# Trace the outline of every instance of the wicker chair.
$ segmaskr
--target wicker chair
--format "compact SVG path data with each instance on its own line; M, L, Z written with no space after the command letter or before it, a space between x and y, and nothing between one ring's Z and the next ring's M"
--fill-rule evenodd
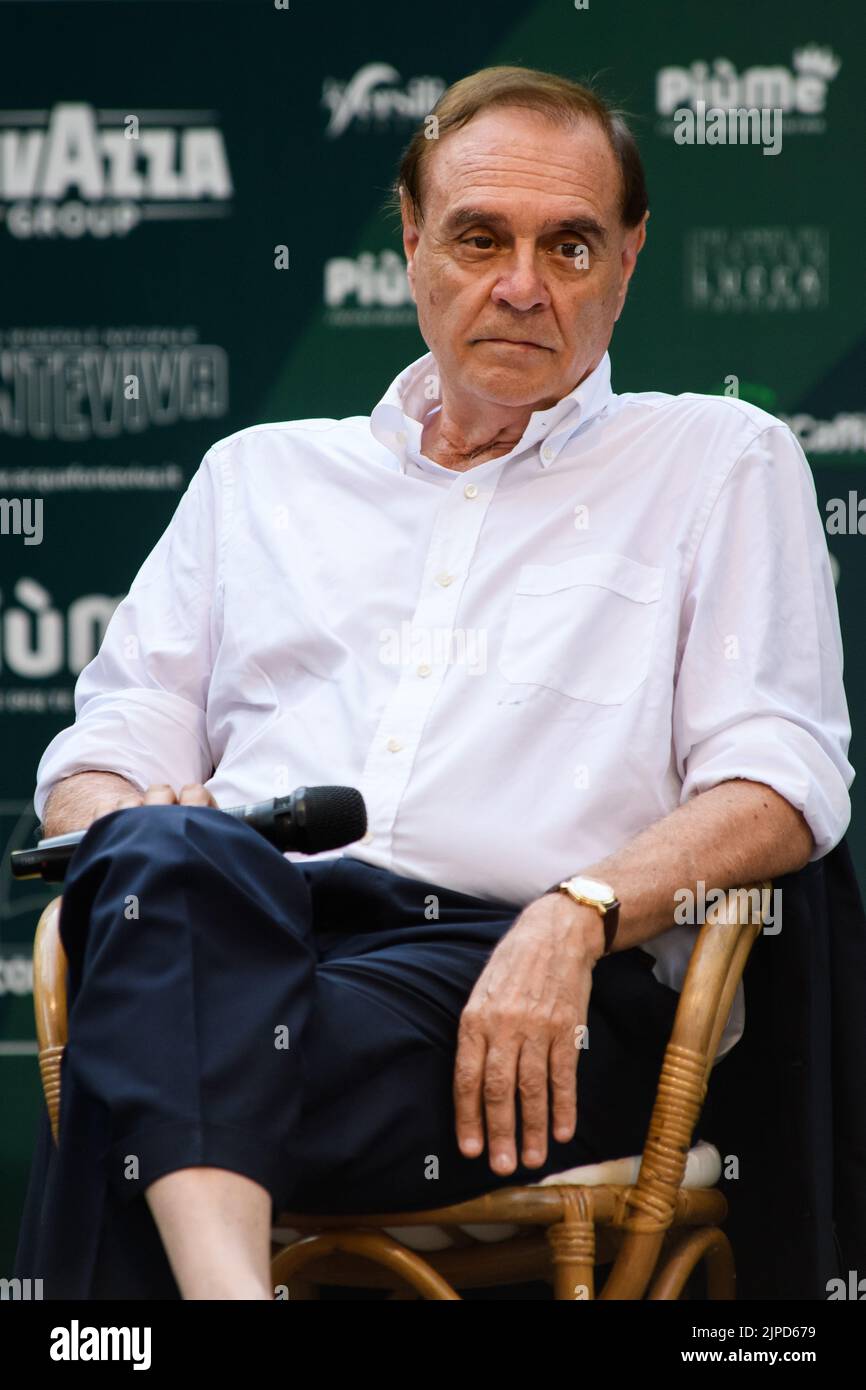
M727 1215L726 1197L715 1187L722 1169L718 1150L705 1142L690 1149L721 1035L753 944L762 928L770 883L754 884L760 895L761 913L751 912L749 890L729 893L717 912L718 921L704 923L697 936L661 1072L643 1155L577 1168L530 1184L501 1189L468 1201L423 1211L344 1215L284 1212L272 1232L272 1277L278 1297L316 1299L323 1284L390 1290L391 1299L459 1299L458 1288L490 1287L541 1279L553 1285L555 1299L678 1300L692 1272L704 1261L709 1299L735 1299L735 1272L732 1248L721 1226ZM55 1144L59 1131L61 1063L67 1037L66 958L59 930L60 896L42 910L34 940L34 998L41 1079ZM611 1265L602 1287L595 1292L596 1267Z

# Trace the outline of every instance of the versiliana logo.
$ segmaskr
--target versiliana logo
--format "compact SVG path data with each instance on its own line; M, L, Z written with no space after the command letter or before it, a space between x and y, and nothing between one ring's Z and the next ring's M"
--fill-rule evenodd
M658 71L656 79L656 109L661 117L670 118L677 109L702 101L709 107L729 109L738 108L778 109L783 112L785 133L820 133L826 128L824 118L829 86L840 70L841 62L831 49L812 44L794 51L791 65L753 66L739 72L727 58L718 57L712 62L694 61L688 67L667 66ZM659 124L659 133L673 133L673 125L668 118Z
M184 221L226 215L233 190L223 139L210 111L101 110L82 102L57 103L50 111L0 111L0 221L16 239L125 236L143 221Z
M364 64L347 83L328 76L323 82L322 104L330 110L330 120L325 132L327 137L334 138L342 135L355 121L366 127L385 128L397 123L420 121L428 114L447 85L443 79L431 76L412 76L402 87L399 70L384 62Z

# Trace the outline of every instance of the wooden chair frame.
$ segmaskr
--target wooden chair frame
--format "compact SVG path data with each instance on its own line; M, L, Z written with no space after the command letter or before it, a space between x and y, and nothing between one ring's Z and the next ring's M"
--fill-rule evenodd
M316 1299L323 1284L389 1289L391 1299L459 1300L458 1288L489 1287L542 1278L553 1285L555 1299L676 1300L694 1270L704 1262L709 1299L735 1298L734 1252L721 1226L727 1214L726 1198L717 1188L682 1188L685 1165L720 1039L752 946L763 927L771 884L766 881L730 891L698 931L663 1063L637 1181L632 1184L514 1186L456 1204L422 1211L334 1216L292 1212L281 1214L278 1225L295 1229L300 1237L284 1248L272 1247L272 1278L282 1297ZM41 913L34 940L34 997L40 1073L54 1142L58 1142L62 1059L67 1039L67 961L59 931L61 897L54 898ZM418 1254L382 1228L443 1227L454 1243L448 1249ZM462 1229L463 1225L517 1224L520 1233L503 1241L479 1242ZM603 1287L595 1293L596 1267L611 1265ZM759 892L760 912L750 912L753 893Z

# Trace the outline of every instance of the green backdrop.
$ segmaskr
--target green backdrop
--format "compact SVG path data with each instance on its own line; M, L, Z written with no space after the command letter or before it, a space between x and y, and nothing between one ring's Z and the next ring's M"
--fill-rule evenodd
M40 1096L33 1039L30 950L36 917L53 890L9 879L8 850L34 841L32 795L38 758L54 733L71 721L74 678L95 652L111 611L166 524L208 445L236 429L271 419L368 413L400 368L424 350L403 274L398 228L382 207L403 144L445 85L483 65L513 61L590 79L632 113L647 167L652 212L648 240L611 348L615 390L722 391L733 376L742 394L790 422L808 451L822 508L835 497L846 501L847 533L830 536L845 641L847 689L855 730L866 704L866 663L860 649L860 603L866 572L856 510L866 456L863 216L866 50L858 0L817 7L810 3L699 5L510 0L479 8L448 0L430 6L287 3L4 3L0 0L0 500L8 503L0 548L0 721L3 743L0 819L0 1077L3 1116L0 1275L8 1273ZM697 103L768 106L783 111L783 148L775 157L752 145L677 145L673 109ZM858 778L849 838L861 875L866 867L866 820ZM14 500L42 500L42 538L16 531ZM288 269L274 268L277 246L288 249ZM139 381L138 398L126 399L129 376Z

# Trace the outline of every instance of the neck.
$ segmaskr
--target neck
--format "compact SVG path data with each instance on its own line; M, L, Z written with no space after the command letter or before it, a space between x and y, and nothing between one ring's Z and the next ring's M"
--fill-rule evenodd
M455 471L464 471L480 463L509 453L520 441L534 412L547 409L556 404L561 397L557 396L518 406L509 406L480 399L474 395L455 390L443 378L441 408L425 417L422 427L421 451L428 458ZM572 390L589 376L601 360L600 355L582 374Z
M421 452L439 464L457 471L463 471L489 459L509 453L520 440L534 410L541 407L533 405L512 408L480 403L476 399L463 408L443 389L442 407L423 422Z

